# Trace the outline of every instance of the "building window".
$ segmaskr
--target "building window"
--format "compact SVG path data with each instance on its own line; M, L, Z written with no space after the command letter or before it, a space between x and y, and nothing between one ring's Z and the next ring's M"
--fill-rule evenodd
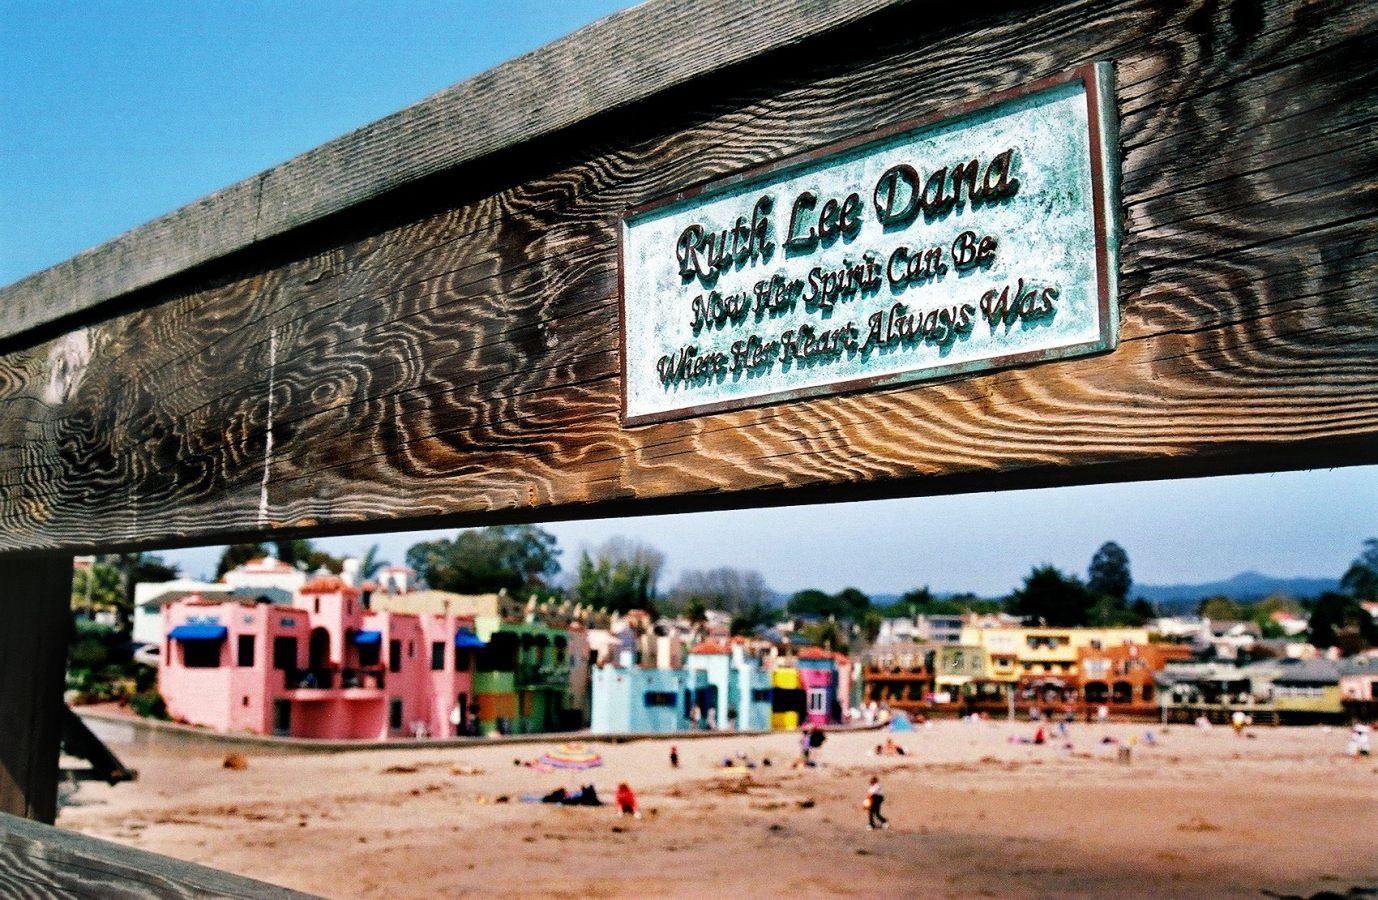
M183 655L183 665L188 668L215 668L220 666L222 640L186 640L181 642Z
M812 688L807 691L807 709L810 714L821 714L826 715L828 711L827 706L827 690L820 688Z
M445 669L445 643L441 641L432 642L431 649L431 670L436 671Z
M389 671L395 673L400 672L401 668L401 641L397 639L393 639L389 641Z
M320 598L317 596L314 600L314 611L316 614L320 614Z
M408 658L415 658L415 641L409 639L408 644Z
M239 635L237 639L237 666L242 667L252 667L255 663L255 635Z
M455 670L461 672L467 672L472 666L472 655L470 650L457 648L455 652Z
M294 670L297 666L297 639L293 637L275 637L273 643L273 667L278 670Z
M665 691L646 691L644 697L644 705L647 707L675 707L677 699L675 692Z
M403 701L400 699L392 699L390 702L389 717L389 729L396 731L400 731L403 726Z
M242 706L247 707L249 704L249 697L245 694L242 698Z

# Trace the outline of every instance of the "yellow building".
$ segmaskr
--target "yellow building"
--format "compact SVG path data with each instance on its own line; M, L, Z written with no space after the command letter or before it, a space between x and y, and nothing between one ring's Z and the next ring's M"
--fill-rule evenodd
M1147 629L1122 627L1106 628L1003 627L991 628L969 626L962 629L961 643L964 647L978 648L985 654L984 680L1010 683L1047 678L1073 680L1078 677L1078 655L1081 648L1102 649L1131 643L1144 645L1149 642Z
M775 668L771 673L772 699L771 730L792 731L798 728L803 716L805 694L798 670L792 667Z

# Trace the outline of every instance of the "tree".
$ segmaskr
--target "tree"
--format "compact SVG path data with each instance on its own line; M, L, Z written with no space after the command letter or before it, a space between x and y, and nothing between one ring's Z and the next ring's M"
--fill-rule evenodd
M870 599L857 588L847 587L835 595L829 595L817 589L806 589L798 592L791 597L787 605L788 611L793 614L826 617L833 617L854 622L860 621L865 612L870 609Z
M772 594L763 577L758 571L723 567L707 571L689 570L683 572L676 586L670 593L669 599L674 607L683 608L693 600L701 601L707 609L717 609L738 615L753 607L769 604Z
M884 614L880 610L872 608L864 613L860 622L861 632L866 643L873 644L878 638L884 619Z
M805 627L801 633L804 638L813 645L834 651L846 648L848 644L845 632L837 622L831 621L826 621Z
M1198 606L1197 613L1201 617L1213 620L1235 621L1246 618L1246 612L1243 606L1232 599L1221 595L1216 595L1202 600Z
M1078 577L1065 575L1054 566L1046 564L1032 570L1021 588L1014 591L1006 601L1007 609L1010 613L1032 621L1055 627L1081 626L1087 624L1093 599Z
M120 571L113 566L94 561L90 566L83 568L74 568L71 592L71 608L82 613L88 618L94 618L94 613L101 610L117 611L124 599L124 586Z
M1328 647L1337 646L1356 649L1361 647L1378 645L1378 624L1355 597L1327 591L1317 599L1310 618L1310 642L1317 647Z
M407 550L407 563L430 588L468 594L495 592L504 589L513 594L548 590L548 580L559 571L558 557L560 553L555 537L542 529L528 525L503 525L463 531L454 538L418 543Z
M825 617L836 613L832 597L823 591L815 589L804 589L791 596L787 603L787 608L790 613L801 615L812 615Z
M684 615L692 628L697 632L701 632L707 621L707 607L701 599L690 599L687 604L684 611Z
M740 635L754 635L759 627L772 625L776 619L775 609L764 603L757 602L750 605L733 616L730 623L730 633L735 636Z
M657 585L664 563L664 555L654 548L637 541L615 537L591 553L586 550L582 553L574 588L575 598L580 602L620 613L635 609L642 609L654 614Z
M382 568L389 565L389 561L379 557L380 546L376 543L369 547L360 563L360 580L369 580L374 578Z
M140 582L159 582L171 580L177 577L179 573L177 566L165 564L161 556L140 552L98 555L95 562L115 568L119 572L122 585L122 598L116 607L117 619L117 633L122 636L127 635L132 629L135 587Z
M1087 587L1092 594L1111 597L1125 603L1132 583L1128 556L1121 546L1112 541L1104 543L1093 556L1088 567Z
M844 617L853 622L859 622L870 608L870 600L868 596L855 587L847 587L838 593L835 599L842 607Z
M323 568L334 574L339 574L343 568L343 560L325 551L316 548L310 540L302 539L275 541L277 557L280 561L304 571L313 572Z
M241 543L228 545L223 552L217 567L216 576L217 580L221 579L227 572L244 564L251 560L265 556L266 552L264 545L260 543Z
M1361 601L1378 601L1378 538L1368 538L1364 543L1360 556L1354 560L1341 579L1340 585L1342 590Z

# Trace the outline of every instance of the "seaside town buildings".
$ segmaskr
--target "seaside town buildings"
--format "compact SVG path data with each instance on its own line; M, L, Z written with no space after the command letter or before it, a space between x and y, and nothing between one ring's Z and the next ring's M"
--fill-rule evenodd
M1161 620L1149 628L1059 628L1021 625L1007 616L918 616L887 621L857 659L809 645L789 622L751 637L730 637L723 616L694 624L633 613L609 615L562 601L518 600L503 593L469 596L417 588L413 571L396 566L380 579L360 583L357 565L339 575L306 575L267 558L248 562L215 585L182 580L139 588L134 637L164 655L159 685L173 717L212 728L309 737L368 738L541 733L590 727L595 733L794 729L889 714L1088 715L1104 707L1110 715L1179 720L1226 717L1237 707L1264 721L1321 721L1378 711L1378 676L1372 658L1318 659L1318 651L1299 641L1263 639L1250 624L1192 619Z

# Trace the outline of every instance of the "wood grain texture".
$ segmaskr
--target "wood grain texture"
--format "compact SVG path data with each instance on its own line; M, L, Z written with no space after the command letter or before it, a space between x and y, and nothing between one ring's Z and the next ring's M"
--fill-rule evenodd
M0 606L6 623L0 630L0 812L51 823L55 821L59 752L65 707L62 700L70 618L72 559L68 556L15 554L0 557ZM6 895L0 883L0 896Z
M628 110L461 168L376 214L373 208L204 280L171 286L140 309L0 358L0 548L173 545L275 531L300 534L773 504L1378 462L1378 313L1368 283L1378 249L1374 139L1378 8L1369 3L1108 1L1028 4L979 14L896 8L666 92ZM777 405L628 430L620 425L616 229L622 210L670 192L1099 59L1116 62L1123 176L1122 345L1111 354L897 389Z
M654 0L594 23L554 43L496 67L381 120L140 227L72 259L0 290L0 340L88 311L109 300L332 215L393 190L523 142L548 135L780 47L839 28L906 0L753 0L748 16L739 0L698 0L692 4Z
M28 900L32 898L99 898L103 900L143 900L147 898L306 898L312 896L276 886L72 832L54 828L0 813L0 895L10 900Z

